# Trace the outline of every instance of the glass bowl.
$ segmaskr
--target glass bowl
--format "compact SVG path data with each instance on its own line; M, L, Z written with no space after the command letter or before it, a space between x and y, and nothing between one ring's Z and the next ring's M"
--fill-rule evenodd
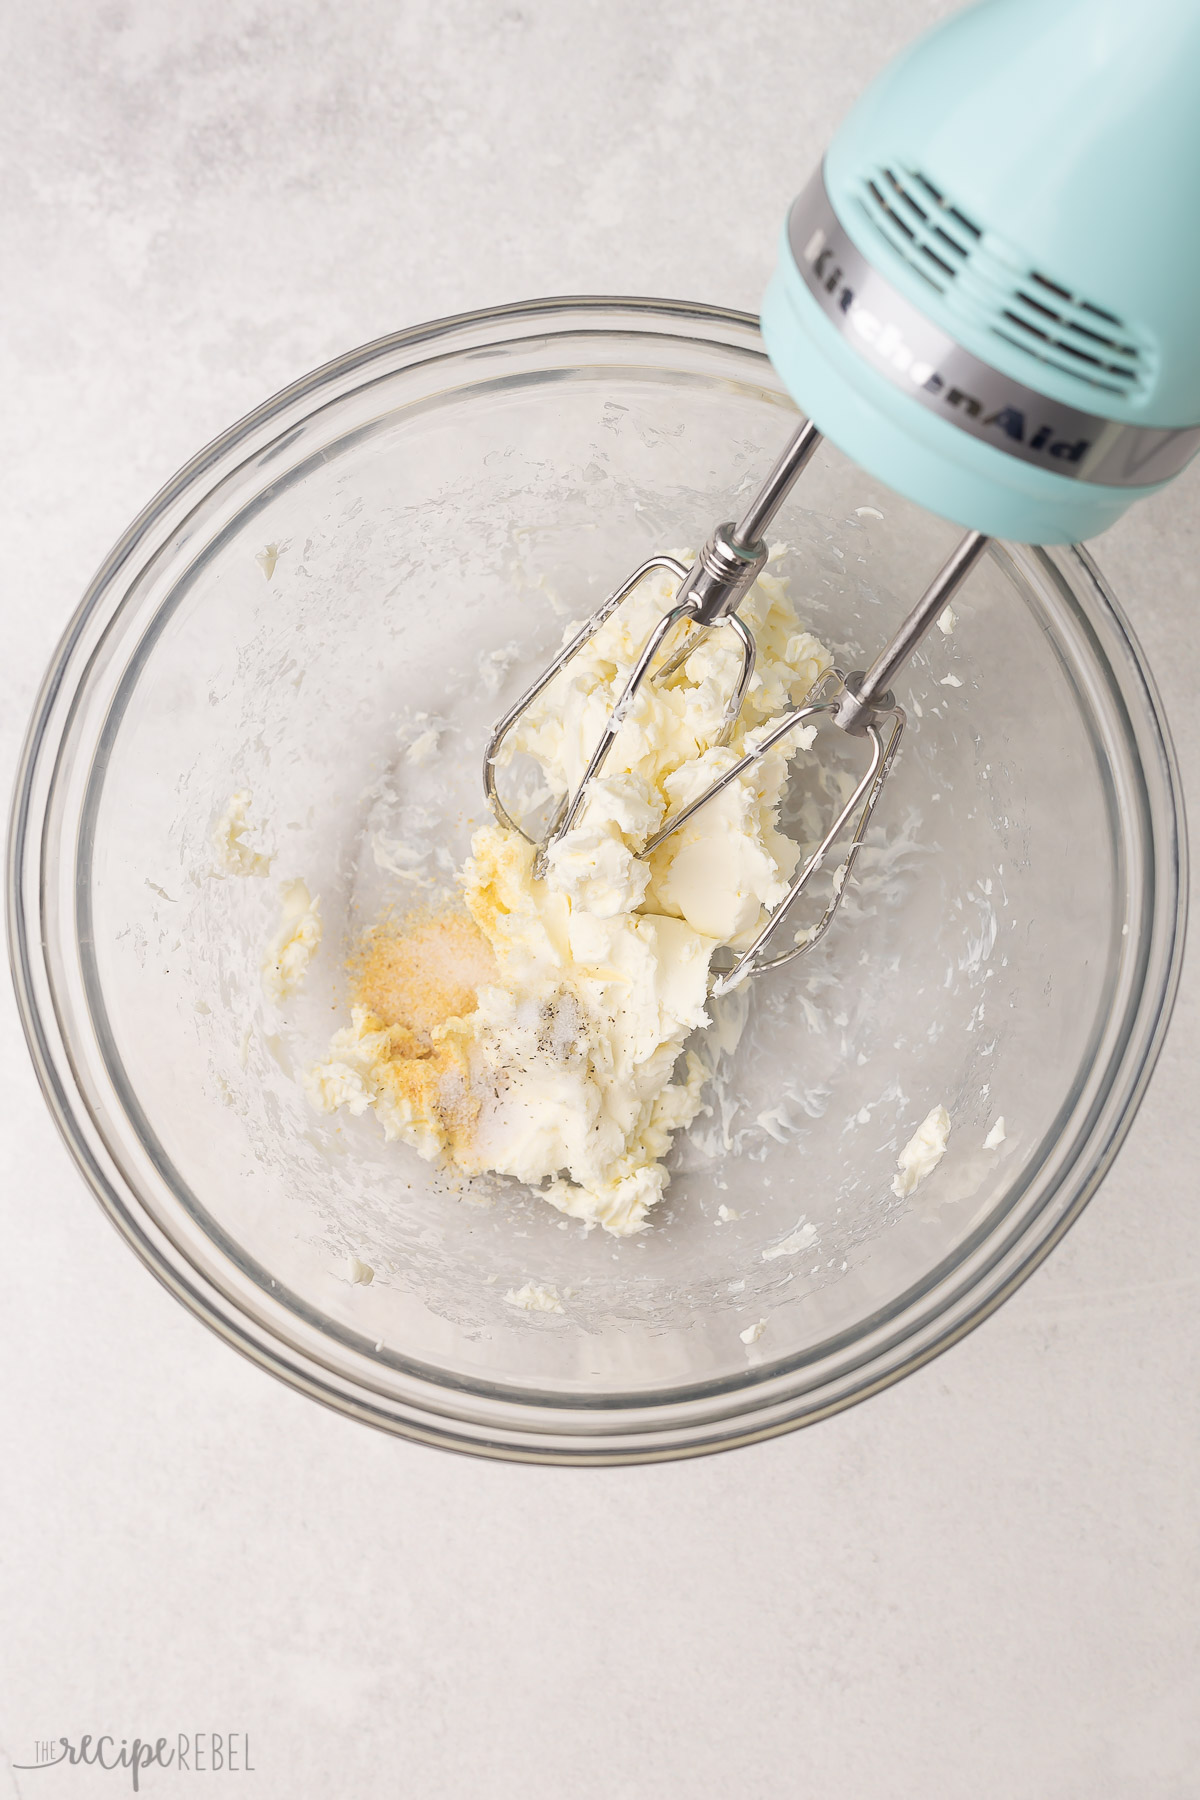
M344 1412L418 1440L494 1456L575 1464L654 1460L744 1443L820 1418L899 1378L974 1326L1030 1272L1086 1204L1123 1138L1161 1043L1182 951L1183 837L1176 769L1157 697L1129 628L1085 553L995 546L962 593L954 636L934 632L900 685L914 720L842 915L811 955L733 998L714 1055L710 1108L671 1157L675 1177L650 1231L628 1241L585 1230L511 1182L455 1180L382 1137L374 1119L314 1113L298 1080L346 1017L346 955L382 906L427 898L448 880L482 814L479 762L487 727L580 616L652 549L686 551L759 479L795 425L750 317L682 303L580 299L513 306L397 334L346 356L282 393L202 453L161 493L113 550L65 636L37 704L15 801L10 892L16 981L38 1073L67 1142L98 1198L145 1262L197 1315L276 1375ZM799 613L850 667L871 656L944 558L957 532L896 498L825 446L777 521ZM279 915L279 883L300 876L320 898L325 937L303 990L280 1006L264 997L258 967ZM898 1150L938 1102L954 1120L944 1161L910 1197L892 1192ZM213 822L246 789L252 846L273 859L267 879L214 873ZM528 1282L557 1289L563 1312L527 1313L505 1299ZM408 753L433 728L436 757Z

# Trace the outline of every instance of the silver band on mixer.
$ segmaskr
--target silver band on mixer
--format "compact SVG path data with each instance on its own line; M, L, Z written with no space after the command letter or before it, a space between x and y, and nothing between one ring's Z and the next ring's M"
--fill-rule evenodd
M974 437L1014 457L1070 479L1114 487L1152 486L1179 474L1200 446L1200 427L1158 428L1118 422L1056 402L982 361L936 326L869 263L843 228L829 197L820 169L794 203L788 222L789 244L801 277L825 316L859 355L925 408Z

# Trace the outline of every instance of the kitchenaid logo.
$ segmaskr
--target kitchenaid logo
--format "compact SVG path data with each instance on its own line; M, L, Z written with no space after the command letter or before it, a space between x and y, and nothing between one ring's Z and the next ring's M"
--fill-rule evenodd
M1028 419L1021 407L1011 404L992 405L953 382L909 345L897 325L884 320L862 303L847 280L823 226L814 230L802 253L811 274L814 291L819 290L827 309L842 314L848 330L853 331L874 358L954 412L982 435L986 430L1005 436L1025 449L1065 465L1079 464L1090 446L1092 439L1060 437L1053 425Z
M134 1794L140 1792L142 1776L154 1768L192 1773L255 1773L248 1733L202 1732L146 1739L86 1734L71 1738L65 1736L36 1742L34 1761L12 1764L14 1770L33 1771L63 1766L124 1772Z

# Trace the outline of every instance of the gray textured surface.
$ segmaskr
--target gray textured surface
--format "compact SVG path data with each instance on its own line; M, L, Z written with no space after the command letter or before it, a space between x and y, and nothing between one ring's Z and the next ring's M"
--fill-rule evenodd
M153 1284L103 1220L55 1138L4 998L0 1302L0 1795L115 1794L127 1778L79 1770L10 1776L38 1739L64 1732L250 1731L258 1773L224 1779L267 1797L570 1795L596 1800L795 1793L845 1800L1192 1800L1200 1790L1196 1535L1198 983L1189 979L1153 1089L1118 1165L1075 1232L1020 1294L954 1353L866 1406L797 1437L714 1461L655 1470L568 1474L474 1465L375 1437L280 1388L225 1349ZM316 4L9 2L0 15L2 478L6 652L0 667L0 730L11 761L42 668L90 572L133 513L198 445L275 388L346 347L407 323L504 299L584 290L679 295L755 307L783 207L854 92L892 49L946 8L932 0L851 0L836 9L766 0L751 14L706 0ZM1192 795L1200 790L1197 614L1200 478L1193 474L1113 532L1098 551L1157 668ZM747 101L723 119L725 60L747 72ZM187 1791L186 1777L156 1775L150 1792Z

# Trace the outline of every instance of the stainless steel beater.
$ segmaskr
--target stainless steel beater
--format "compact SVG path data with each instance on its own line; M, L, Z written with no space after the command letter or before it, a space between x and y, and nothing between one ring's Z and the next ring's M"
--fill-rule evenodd
M518 719L649 574L664 570L679 583L675 601L652 631L616 703L575 794L564 796L544 836L537 841L534 875L543 876L550 847L576 824L591 783L601 770L633 700L667 637L677 625L686 625L692 633L655 675L662 679L674 672L710 632L725 624L737 634L742 652L740 673L727 702L717 742L729 740L755 668L754 637L735 610L767 562L767 549L762 536L822 438L808 421L795 434L739 523L719 524L689 570L675 558L657 555L642 563L605 601L495 727L485 751L483 774L487 800L499 822L529 838L504 805L497 789L496 770L501 747Z
M740 520L719 525L689 569L671 556L655 556L642 563L607 599L497 724L484 753L484 787L497 820L536 844L535 878L544 875L550 848L575 825L641 685L649 678L663 679L679 668L709 633L724 625L736 632L742 651L740 671L725 707L718 742L727 742L739 715L755 666L755 639L736 609L768 561L764 534L822 438L808 421L795 434ZM891 692L891 683L956 592L988 542L985 534L969 532L868 671L826 671L804 703L781 716L763 739L690 804L665 823L643 848L648 855L785 737L806 724L830 723L871 746L866 770L751 945L715 983L713 993L724 992L751 974L782 965L815 945L824 934L839 905L873 811L893 763L906 720ZM653 628L618 697L578 787L563 797L543 837L533 839L503 804L495 775L504 741L524 712L650 573L666 571L680 583L675 599ZM831 897L817 925L781 953L765 956L766 947L853 820L850 842ZM676 625L690 633L656 670L654 664Z
M815 946L823 936L839 906L873 812L894 761L907 718L891 692L891 684L949 602L990 541L983 533L970 532L965 535L927 590L868 670L844 674L835 668L820 677L807 701L780 717L767 735L647 842L643 854L649 854L791 732L808 724L832 723L849 736L866 739L871 746L868 767L814 849L808 854L786 893L744 953L713 983L713 994L726 992L749 975L780 967ZM846 854L834 879L832 895L816 925L796 938L790 947L769 957L763 953L791 910L821 868L830 850L853 820L853 828Z

